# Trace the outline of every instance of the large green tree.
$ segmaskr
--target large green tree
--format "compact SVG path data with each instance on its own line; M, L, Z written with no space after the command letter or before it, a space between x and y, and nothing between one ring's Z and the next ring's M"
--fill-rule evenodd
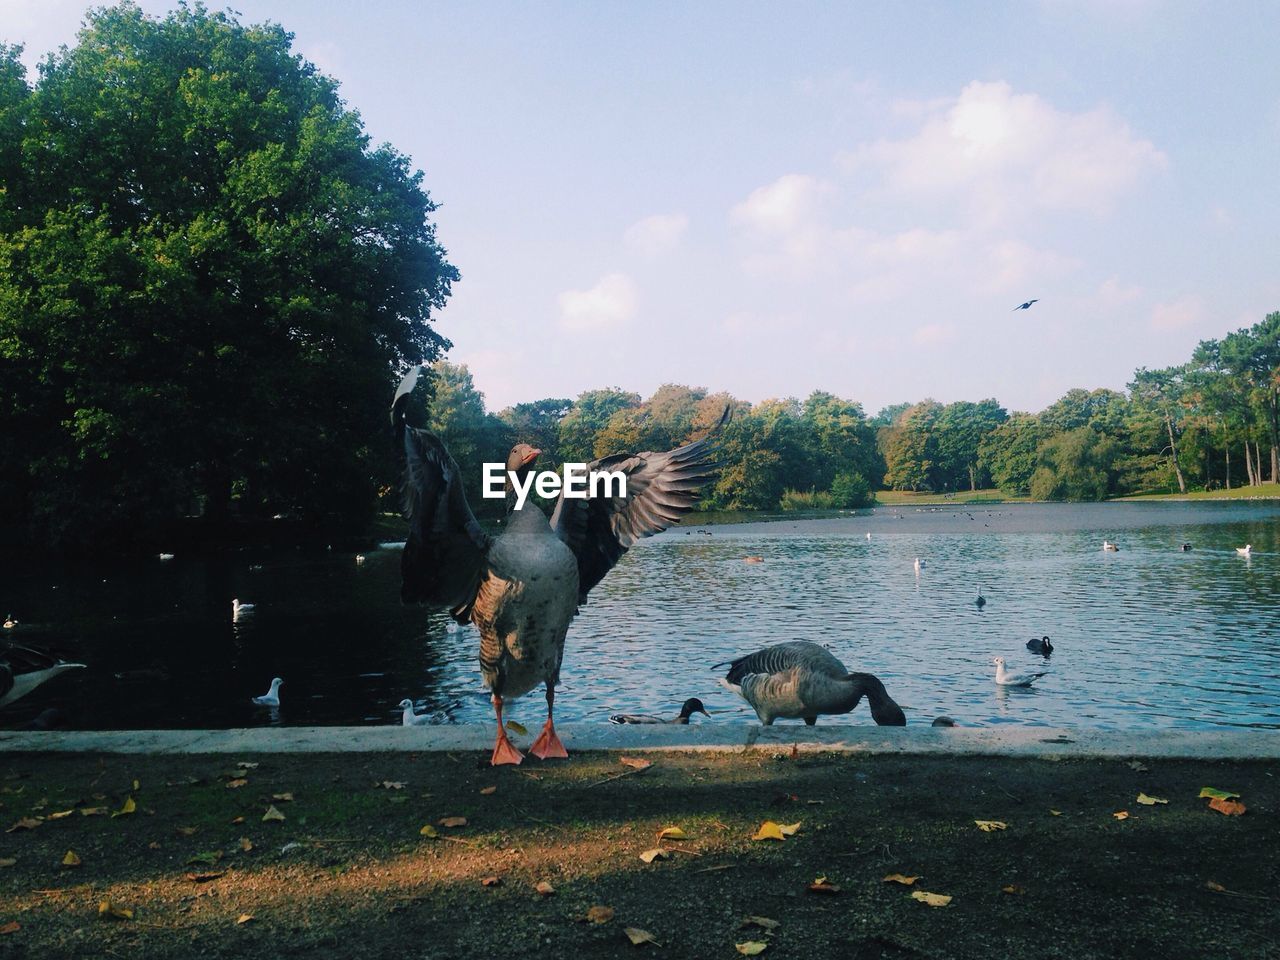
M283 512L317 520L357 520L371 511L379 473L386 470L385 412L393 368L435 358L448 343L429 326L458 276L436 239L422 174L390 146L371 147L359 117L340 100L335 83L291 51L291 35L278 25L243 26L234 15L184 5L160 20L126 3L90 13L76 45L45 58L36 84L28 88L11 51L0 55L0 369L9 395L0 411L4 447L23 453L0 481L8 527L23 523L37 542L74 544L150 528L183 514L265 516Z

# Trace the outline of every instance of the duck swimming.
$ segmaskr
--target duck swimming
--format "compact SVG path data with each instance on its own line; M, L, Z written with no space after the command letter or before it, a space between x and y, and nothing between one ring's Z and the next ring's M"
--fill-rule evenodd
M617 714L609 717L609 722L615 724L673 724L688 725L691 715L696 712L710 717L710 715L699 698L690 698L682 705L679 715L669 719L652 715L634 714Z

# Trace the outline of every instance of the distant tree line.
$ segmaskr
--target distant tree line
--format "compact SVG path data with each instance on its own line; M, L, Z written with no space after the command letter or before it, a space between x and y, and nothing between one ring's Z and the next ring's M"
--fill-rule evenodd
M500 459L517 439L540 447L544 463L583 462L617 452L667 449L707 434L727 405L734 413L720 440L721 475L702 503L712 509L847 508L869 504L879 489L943 493L996 487L1006 494L1044 500L1099 500L1119 495L1274 483L1280 475L1277 400L1280 385L1280 313L1272 313L1256 326L1200 343L1188 364L1159 370L1137 369L1127 391L1073 389L1040 413L1009 412L994 399L943 405L930 399L888 407L869 419L859 403L816 391L806 399L769 399L753 405L729 395L668 383L647 399L617 388L590 390L577 397L542 400L488 413L467 369L444 361L435 364L428 422L445 438L471 484L472 503L478 500L481 462Z

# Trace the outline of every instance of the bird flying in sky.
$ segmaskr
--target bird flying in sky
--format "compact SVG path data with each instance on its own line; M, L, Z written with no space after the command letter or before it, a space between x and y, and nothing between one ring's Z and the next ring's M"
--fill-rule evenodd
M1035 302L1038 302L1038 299L1032 299L1014 308L1014 310L1026 310L1030 308Z

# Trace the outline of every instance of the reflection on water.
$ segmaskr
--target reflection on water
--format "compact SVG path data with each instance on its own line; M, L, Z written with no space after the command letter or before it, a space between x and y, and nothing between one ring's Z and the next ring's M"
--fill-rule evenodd
M946 713L963 725L1016 724L1121 728L1240 726L1280 728L1280 504L1003 505L998 507L884 508L829 519L679 528L636 547L597 589L570 630L557 718L604 721L612 711L675 713L685 697L700 696L718 720L755 720L748 707L717 685L710 665L785 639L808 639L827 644L850 668L879 675L914 725ZM4 725L18 724L52 705L64 711L73 727L90 729L395 723L405 696L436 723L488 720L492 716L476 663L476 631L452 628L441 612L399 605L399 551L385 544L364 556L294 554L117 565L93 575L9 579L1 588L0 606L24 622L16 638L53 644L91 668L63 676L3 713ZM1049 670L1031 689L996 688L991 657L1004 655L1012 671ZM544 701L535 693L516 701L509 714L531 726L541 722ZM279 709L251 704L275 675L284 678ZM1027 638L1050 635L1056 650L1048 660L1025 649ZM256 604L253 612L232 618L231 597ZM1255 545L1252 559L1234 553L1244 542ZM1120 544L1116 554L1100 550L1104 537ZM864 706L850 719L871 723ZM980 610L974 602L979 587L988 603Z

